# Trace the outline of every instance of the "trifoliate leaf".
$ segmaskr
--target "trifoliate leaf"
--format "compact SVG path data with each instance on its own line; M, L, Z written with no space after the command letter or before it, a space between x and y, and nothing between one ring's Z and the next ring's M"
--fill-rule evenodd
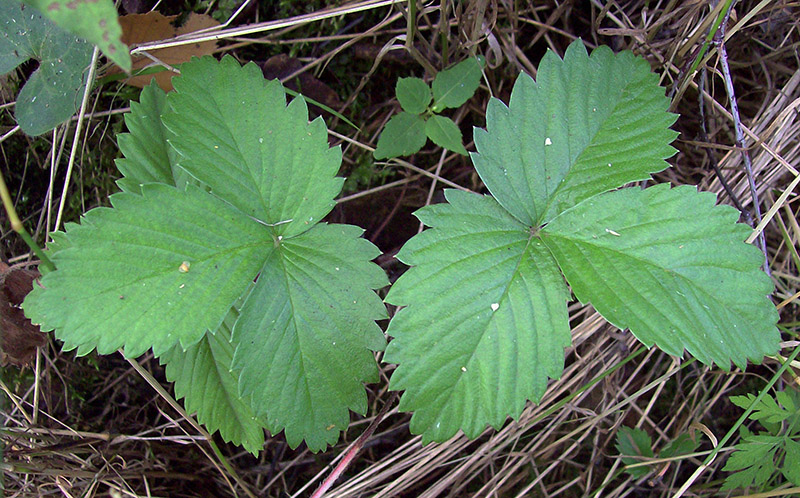
M391 117L385 126L379 138L377 146L373 154L375 159L384 159L413 154L419 151L425 144L427 140L425 129L425 121L421 116L403 111Z
M426 135L435 143L441 147L463 155L467 155L467 151L464 147L461 132L457 125L449 118L437 115L432 115L427 121L425 127Z
M80 225L69 225L53 256L58 269L47 274L23 305L29 315L82 355L96 348L103 354L124 345L127 356L138 355L148 347L182 366L175 380L228 366L225 338L211 338L237 301L252 285L229 345L236 350L233 370L240 369L238 390L256 415L263 415L269 430L286 429L288 442L296 447L304 438L315 451L336 440L348 419L348 407L365 413L366 403L363 382L377 380L377 368L372 352L383 348L386 340L373 319L385 317L385 308L372 290L388 283L382 270L369 261L378 255L377 247L359 237L363 230L347 225L314 225L327 211L342 182L333 176L338 168L339 149L328 149L325 126L319 121L309 124L302 99L286 105L281 86L255 77L254 67L239 68L233 60L200 59L182 66L182 76L174 80L177 91L165 99L171 113L166 133L154 123L163 104L155 87L135 110L126 147L132 156L126 166L132 191L111 196L112 207L89 211ZM255 449L257 441L248 412L235 402L228 381L219 376L227 400L220 411L212 410L196 389L181 390L188 407L197 407L211 428L218 424L223 436ZM207 183L208 191L189 184L185 189L147 181L168 181L168 170L138 148L149 136L162 148L161 133L180 151L179 165ZM180 93L205 85L216 90L215 95ZM231 92L221 87L226 80L245 81ZM303 215L288 223L269 223L286 216ZM237 420L232 427L221 422L225 412ZM184 359L173 347L188 349ZM152 179L144 172L157 171Z
M426 225L434 227L410 240L396 257L413 267L394 284L385 300L393 304L405 307L392 318L387 334L394 337L385 354L384 361L400 364L392 374L390 389L405 390L399 409L413 412L411 431L423 434L423 441L444 441L460 429L473 438L489 424L497 428L510 416L518 416L529 399L537 399L543 394L548 377L555 378L562 372L564 351L570 340L566 303L569 293L552 257L540 241L532 238L528 228L512 217L491 197L448 190L445 195L450 204L439 204L419 210L416 214Z
M759 363L764 355L776 353L780 337L776 328L777 312L766 296L772 291L772 282L759 268L764 258L756 248L743 242L751 231L747 225L735 223L739 214L730 206L714 206L715 196L710 193L698 193L695 187L683 186L672 189L662 184L644 190L635 188L619 190L594 197L561 214L541 230L542 239L560 265L576 297L583 303L591 303L603 317L619 328L627 328L648 347L654 344L669 354L681 356L685 348L701 362L729 369L731 361L743 368L749 359Z
M154 82L142 90L139 103L131 102L131 112L125 114L125 123L130 133L119 134L117 139L120 150L125 157L116 160L117 167L124 176L116 182L123 191L138 193L143 183L161 183L178 186L183 189L190 180L188 174L176 165L176 152L167 142L168 133L161 120L166 104L166 93Z
M631 182L648 178L649 174L669 167L664 160L676 152L669 144L677 134L668 128L677 116L666 112L669 102L646 61L626 51L615 55L606 47L600 47L589 56L579 40L569 46L563 61L550 51L541 60L535 81L523 72L516 81L508 106L493 98L487 108L487 130L475 129L474 139L478 153L472 155L475 167L488 189L501 205L526 225L537 226L544 224L566 209L591 196Z
M447 108L458 108L473 96L479 85L482 72L483 62L482 58L476 57L471 57L437 74L432 84L434 103L432 107L435 113Z
M311 451L317 451L336 441L341 430L349 424L348 408L364 415L368 404L362 383L378 381L375 359L369 350L381 350L386 345L383 333L373 320L386 318L385 308L371 288L379 288L388 284L385 274L380 268L367 262L379 255L377 248L359 236L364 230L354 226L321 224L301 235L281 241L265 262L255 286L241 310L241 316L234 328L233 339L239 346L234 357L234 368L241 369L240 386L243 395L251 396L258 415L266 418L274 431L284 429L290 447L296 447L304 438Z
M412 114L421 114L425 112L432 99L431 89L422 79L413 77L407 78L399 78L396 84L396 96L403 110Z
M57 270L47 274L28 296L23 305L27 315L45 331L53 330L68 350L83 346L81 353L95 348L103 355L124 347L126 356L135 358L151 346L157 357L179 342L184 348L194 344L208 331L217 329L233 303L245 290L274 246L273 239L264 227L223 201L191 186L186 192L161 184L145 184L141 195L120 193L110 197L113 208L97 208L84 215L81 226L73 225L65 235L70 245L52 255Z
M85 71L90 63L92 48L85 40L79 39L44 18L36 9L12 0L2 0L0 4L0 75L10 71L20 64L32 58L39 62L39 67L28 79L16 98L15 117L22 130L33 137L48 132L78 111L85 86Z
M122 30L119 23L117 11L113 1L109 0L76 1L72 0L23 0L28 4L35 7L48 18L62 28L70 31L96 45L107 57L126 71L131 71L131 58L127 46L121 42Z
M623 426L618 430L615 446L620 455L624 465L629 465L641 463L648 458L653 458L652 441L649 435L641 429ZM651 466L644 465L625 469L631 476L636 479L643 477L653 470Z
M255 455L264 445L264 431L262 423L256 419L250 402L239 395L238 384L238 371L232 370L232 358L234 351L234 346L231 341L231 330L238 316L238 310L233 306L220 327L213 333L207 332L202 339L184 350L179 346L174 347L159 358L162 364L166 365L165 372L167 379L174 382L176 398L184 398L184 403L188 412L197 412L197 420L206 426L210 433L219 430L223 440L242 446Z
M645 62L629 53L614 55L606 48L599 48L589 57L579 41L570 46L563 61L551 53L543 59L536 82L524 74L518 78L508 107L493 99L487 113L488 131L475 130L477 153L472 155L477 171L496 200L468 201L464 194L450 194L450 204L421 209L419 219L433 228L409 240L397 257L413 267L396 281L386 300L401 307L386 332L395 338L388 347L384 360L398 364L389 387L404 392L399 409L414 411L410 429L423 435L423 441L443 440L461 429L469 436L477 435L486 423L498 427L507 415L519 414L526 398L538 401L547 379L560 375L561 351L569 342L562 271L579 300L592 303L612 324L630 328L641 341L680 356L685 348L705 363L744 365L748 358L756 361L778 349L777 314L767 297L772 283L758 270L761 260L756 249L743 243L750 227L735 224L737 215L730 207L714 207L713 194L698 194L691 187L605 192L665 168L675 133L667 128L676 117L666 112L668 101ZM487 303L493 316L484 314Z
M306 103L300 96L286 107L284 89L277 80L268 81L264 79L260 68L252 62L242 67L231 55L219 61L207 55L181 66L181 76L172 79L175 92L168 97L168 111L163 118L164 125L175 135L169 141L183 157L178 161L181 167L209 187L211 192L247 214L266 224L271 224L274 234L286 237L303 232L330 212L344 180L335 176L341 163L340 148L327 148L327 130L320 117L309 124Z

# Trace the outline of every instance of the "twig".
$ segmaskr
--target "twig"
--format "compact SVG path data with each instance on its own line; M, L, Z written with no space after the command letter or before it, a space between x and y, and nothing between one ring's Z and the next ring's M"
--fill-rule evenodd
M711 151L708 147L703 147L706 153L710 163L716 174L721 184L734 205L747 220L748 224L753 225L752 220L752 215L744 207L736 194L731 188L721 170L716 159ZM698 95L701 131L701 141L710 143L708 136L706 125L704 90L706 77L706 69L704 66L701 71L701 76L698 84L699 88Z
M724 42L726 26L732 5L726 11L724 17L714 38L714 42L718 48L723 76L731 107L731 113L734 119L735 137L736 146L740 149L744 163L752 199L756 223L760 223L761 217L760 204L749 154L744 144L744 137L736 98L729 66L727 53ZM764 263L763 267L766 274L770 276L769 259L764 235L762 231L758 237L758 246L764 254Z
M83 97L80 108L67 169L64 184L54 227L52 231L57 231L61 222L71 175L77 153L77 149L84 120L86 106L90 96L95 75L96 66L99 56L99 50L95 46L90 65Z
M369 438L370 438L396 399L397 395L396 392L384 405L364 432L357 439L351 446L337 465L310 498L321 498L324 494L333 484L350 464Z

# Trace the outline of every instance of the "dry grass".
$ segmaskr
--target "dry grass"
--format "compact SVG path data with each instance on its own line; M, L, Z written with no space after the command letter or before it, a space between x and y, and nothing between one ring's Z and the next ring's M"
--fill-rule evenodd
M358 459L327 496L500 496L672 496L683 484L691 484L686 495L712 495L721 485L725 452L692 480L714 442L725 434L740 412L728 402L727 395L755 390L781 366L774 358L745 371L725 372L641 348L629 333L611 327L591 307L570 306L573 340L561 379L553 381L540 405L530 404L519 419L470 441L462 437L424 447L408 431L408 415L391 410ZM656 180L692 185L721 194L719 201L754 208L741 150L735 148L735 132L716 47L712 46L695 74L686 74L717 12L701 1L536 2L521 0L473 0L462 2L423 2L413 50L406 50L404 4L376 7L390 2L344 3L344 25L361 16L375 22L323 37L296 36L298 20L263 25L252 19L221 50L245 58L269 48L296 49L307 70L336 87L331 72L341 58L358 71L356 84L341 93L342 112L363 128L359 133L330 119L333 141L343 143L345 175L355 171L397 104L391 100L394 78L481 52L488 58L486 83L472 102L453 116L464 124L480 125L489 94L506 99L518 71L532 72L547 47L559 53L577 36L590 45L609 44L616 50L629 49L647 58L674 94L673 109L680 114L674 166ZM8 496L245 496L231 474L222 470L202 436L144 382L121 357L76 359L51 342L32 369L2 384L10 401L3 415L5 452L4 475ZM726 46L760 207L767 221L763 227L782 323L798 331L799 237L797 185L800 162L799 84L800 2L743 0L727 27ZM408 162L396 161L380 185L362 185L341 200L335 220L363 221L368 235L390 256L419 226L408 213L428 202L443 185L478 190L482 187L467 160L428 148ZM246 487L257 496L306 496L371 420L356 418L338 446L321 455L288 448L280 435L269 440L258 460L234 447L223 446L223 452ZM690 433L702 441L697 455L657 464L658 472L636 482L624 473L614 445L619 427L640 427L652 436L657 450L681 434ZM78 143L110 143L118 100L107 108L95 108ZM372 415L386 402L397 402L385 388L392 368L385 365L384 381L371 387ZM69 142L56 137L50 150L29 160L45 169L50 153L69 155ZM102 202L107 192L93 186L75 193L84 208ZM77 165L100 161L93 151L78 146ZM164 376L155 359L139 360L160 381ZM319 12L302 19L302 23L328 23ZM380 260L391 275L397 268L388 256ZM365 221L357 216L364 209L381 214ZM731 187L724 193L714 162ZM784 344L784 357L798 344L794 340Z

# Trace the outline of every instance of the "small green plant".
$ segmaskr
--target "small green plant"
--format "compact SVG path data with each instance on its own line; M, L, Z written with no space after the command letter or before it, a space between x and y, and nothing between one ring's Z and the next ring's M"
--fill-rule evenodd
M653 448L653 444L649 434L640 428L621 427L618 432L615 446L621 457L623 464L628 465L640 464L656 457ZM674 458L692 453L698 448L698 443L688 434L680 434L666 445L658 454L658 458ZM655 465L639 465L625 469L627 473L635 479L640 479L656 469Z
M446 109L459 107L472 97L479 85L483 63L482 57L471 57L437 74L433 81L432 88L420 78L412 77L398 79L396 86L396 96L403 110L389 120L380 136L374 155L377 160L413 154L419 151L425 144L428 138L441 147L467 156L460 129L450 118L438 114Z
M774 396L766 394L759 400L752 394L731 397L730 401L737 406L746 410L752 407L749 419L760 423L767 431L752 434L745 426L740 427L741 441L735 447L735 451L729 458L722 470L733 472L726 477L722 487L723 491L739 488L754 487L762 490L775 489L785 481L800 487L800 395L795 389L789 389L777 392Z
M492 196L446 190L447 203L423 208L416 215L431 228L408 241L397 257L412 267L391 288L385 300L403 308L390 320L385 361L397 364L389 388L403 391L399 409L413 412L410 429L426 442L446 440L461 430L470 438L519 414L528 400L539 400L549 379L561 375L565 347L571 344L567 308L572 292L619 328L629 328L643 343L680 356L686 349L700 361L726 368L776 352L779 340L769 278L760 271L760 251L742 242L752 229L736 222L738 212L692 187L617 188L668 167L675 117L645 60L601 47L589 56L580 40L570 45L563 60L551 52L542 59L537 80L520 74L508 105L492 98L487 111L487 130L475 130L474 166ZM349 422L349 410L364 414L368 404L363 384L379 380L373 352L383 350L387 341L375 322L387 314L374 290L388 284L385 273L370 261L380 253L354 226L321 223L341 189L339 148L329 149L322 119L309 123L303 98L288 103L281 84L264 80L258 66L204 57L183 65L169 96L150 85L126 117L129 133L119 137L122 192L110 197L112 208L96 208L52 238L48 251L57 270L47 272L24 302L26 315L79 353L117 351L134 358L152 347L185 402L211 430L255 453L262 447L264 427L274 434L283 430L292 448L304 441L315 452L334 442ZM463 103L475 89L447 76L434 83L431 98L400 98L411 111L432 112Z

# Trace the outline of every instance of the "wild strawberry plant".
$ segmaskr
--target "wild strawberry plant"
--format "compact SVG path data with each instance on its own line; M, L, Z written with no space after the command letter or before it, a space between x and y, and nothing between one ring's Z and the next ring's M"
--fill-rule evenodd
M678 356L687 350L702 362L727 368L774 353L778 348L777 313L768 299L771 282L760 270L760 252L743 242L749 231L731 207L714 205L714 195L688 187L617 188L668 167L675 116L667 112L668 102L644 59L600 47L589 56L580 41L570 46L563 60L549 52L542 60L536 81L522 73L507 105L494 98L487 109L487 130L476 130L473 162L491 196L447 190L447 203L421 209L417 215L430 229L409 240L397 257L413 267L394 284L385 300L402 307L389 324L385 361L397 364L389 388L403 391L399 409L414 412L410 429L428 441L443 441L461 430L471 437L520 413L527 400L539 400L549 379L561 375L565 347L570 344L567 304L573 294L620 328L628 328L645 344ZM130 132L120 137L120 193L111 196L112 208L96 208L55 236L49 250L58 269L47 273L23 304L29 317L79 353L124 351L131 358L153 348L186 404L211 429L254 452L261 448L264 427L274 434L282 430L293 448L304 440L313 451L327 447L349 423L348 411L366 412L364 383L378 380L373 352L383 350L386 339L374 321L387 315L374 290L388 284L381 269L369 261L379 254L356 227L322 223L342 185L339 148L328 149L325 125L318 119L308 124L306 105L300 97L288 104L280 83L264 81L257 66L206 57L183 65L169 96L149 86L125 120Z

